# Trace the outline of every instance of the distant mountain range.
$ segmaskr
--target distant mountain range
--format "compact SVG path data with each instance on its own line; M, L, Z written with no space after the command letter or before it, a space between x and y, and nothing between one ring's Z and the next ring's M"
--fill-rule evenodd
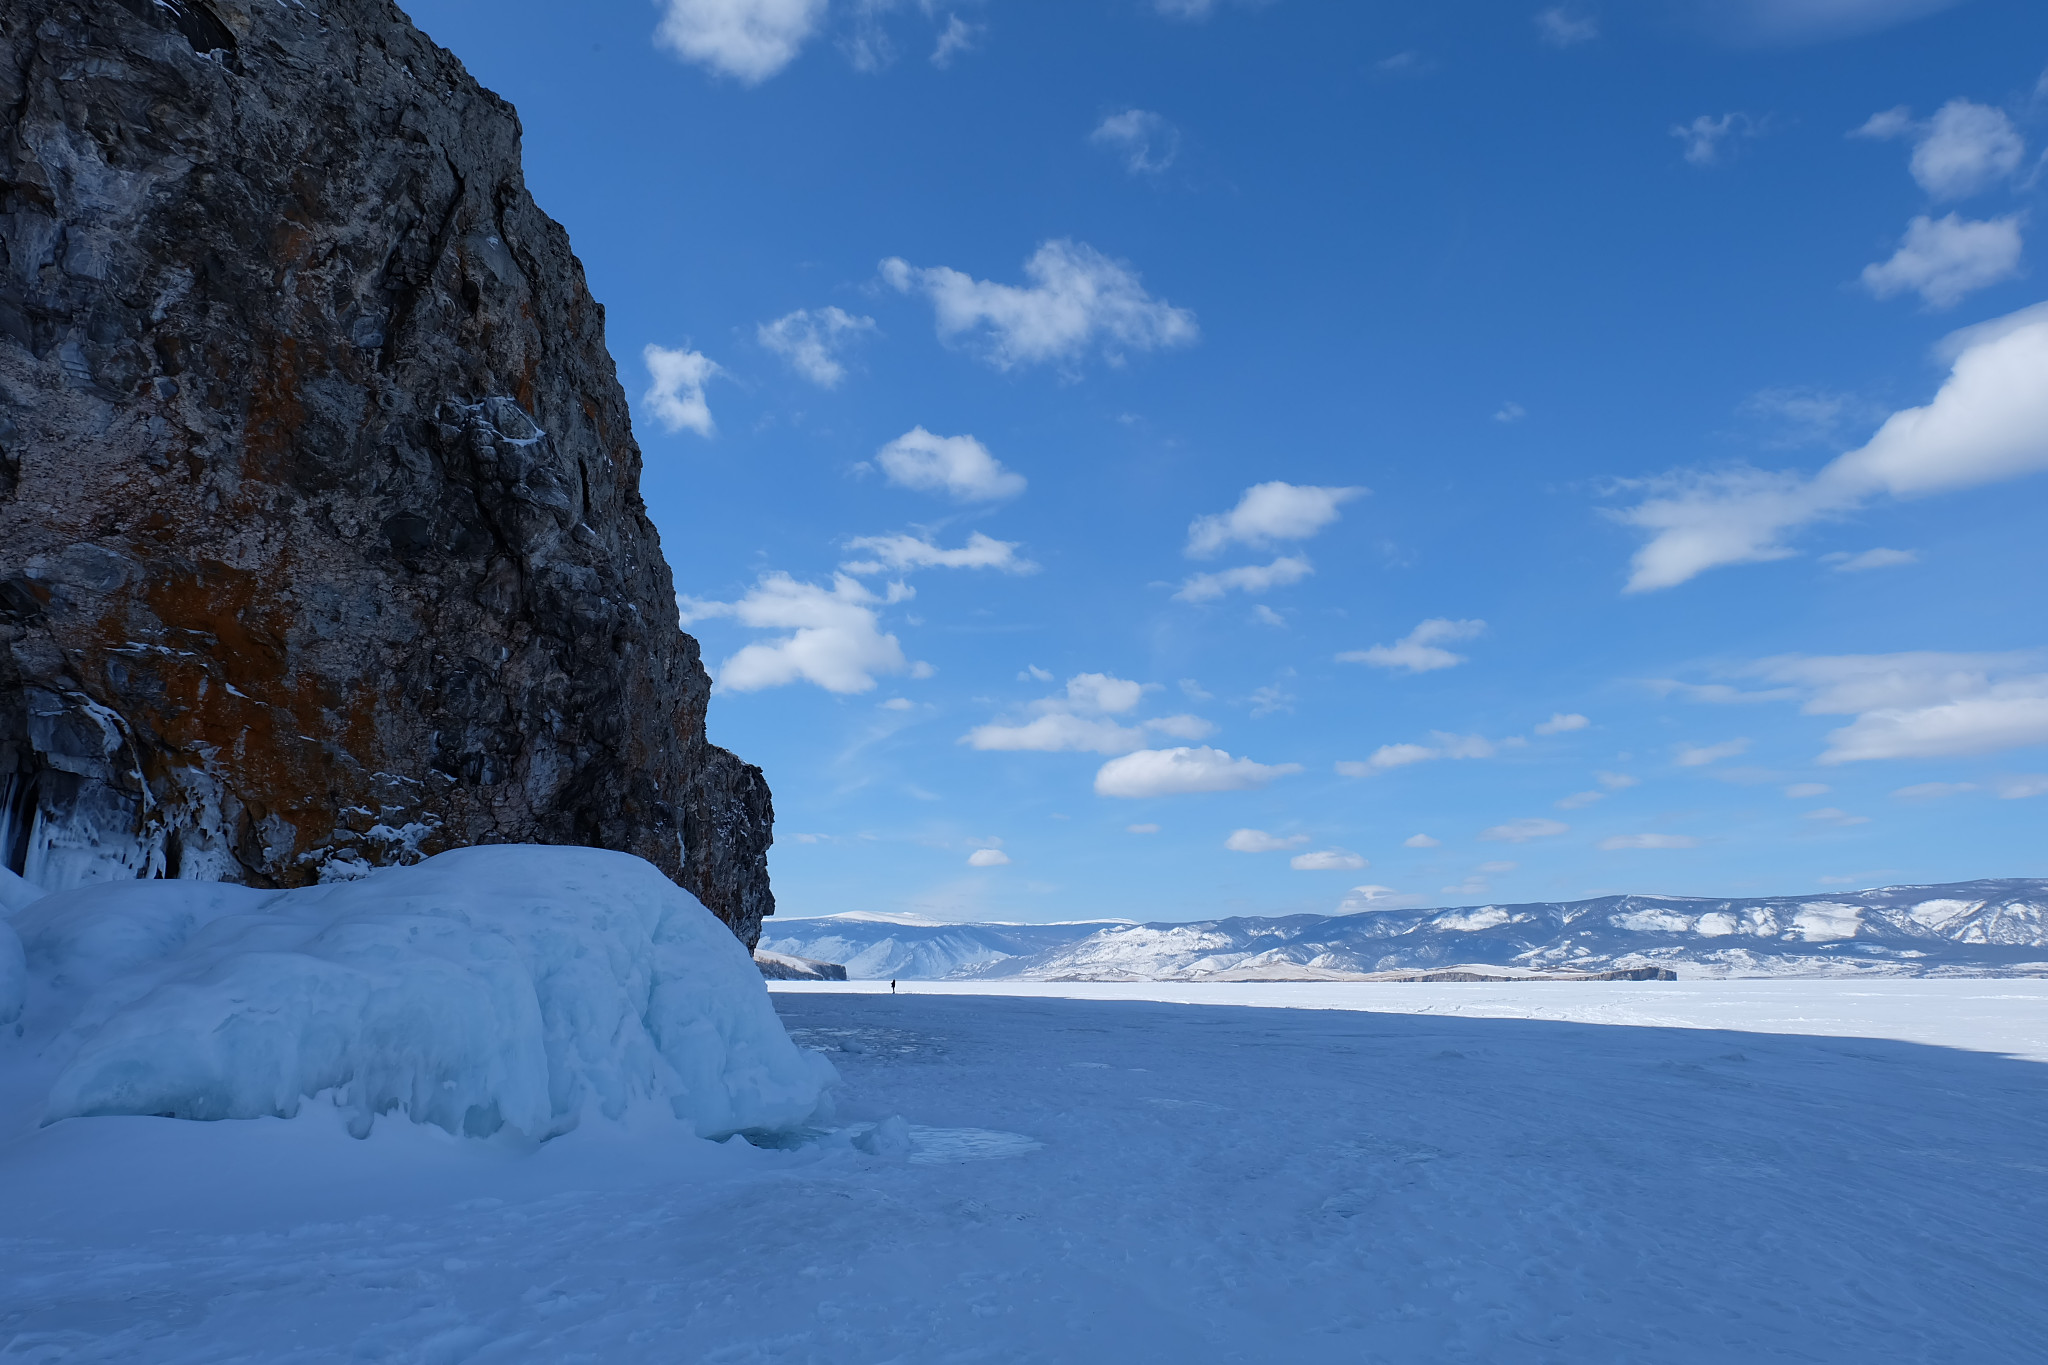
M1242 917L1183 923L940 924L904 917L854 915L767 921L760 945L763 950L844 965L852 979L1160 980L1165 981L1334 980L1484 967L1515 975L1666 967L1685 977L1904 975L2048 976L2048 879L1999 879L1930 886L1894 886L1832 896L1732 900L1630 894L1581 901L1275 917Z

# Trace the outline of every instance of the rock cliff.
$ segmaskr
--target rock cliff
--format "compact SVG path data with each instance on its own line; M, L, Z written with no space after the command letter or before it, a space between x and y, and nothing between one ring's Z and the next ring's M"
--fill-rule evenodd
M517 116L385 0L9 0L0 10L0 862L54 889L97 878L164 875L291 887L454 846L509 841L598 845L642 855L696 894L750 946L773 905L765 868L773 811L761 773L705 740L708 683L695 642L679 628L670 573L638 493L641 460L595 304L563 230L536 207L522 183Z

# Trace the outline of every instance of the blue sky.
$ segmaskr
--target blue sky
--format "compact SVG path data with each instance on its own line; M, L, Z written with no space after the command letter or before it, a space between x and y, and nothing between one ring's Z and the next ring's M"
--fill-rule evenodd
M1753 895L2048 872L2048 310L2040 235L2048 225L2048 8L2018 0L1774 0L1567 5L1086 0L690 0L592 5L418 0L413 16L522 113L530 188L568 228L600 301L646 457L645 494L713 677L712 736L765 768L777 797L780 913L903 912L944 919L1186 918L1650 892Z

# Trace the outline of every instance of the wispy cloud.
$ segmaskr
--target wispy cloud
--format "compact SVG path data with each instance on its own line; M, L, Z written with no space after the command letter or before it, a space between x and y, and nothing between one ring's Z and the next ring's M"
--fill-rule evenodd
M1533 18L1539 37L1548 45L1562 49L1573 47L1593 40L1601 36L1597 20L1589 14L1563 6L1556 6L1538 12Z
M1813 475L1742 468L1712 472L1686 471L1639 483L1652 496L1614 516L1651 534L1634 559L1628 590L1635 593L1675 586L1713 567L1780 559L1795 553L1785 542L1791 532L1814 521L1845 515L1878 497L1910 498L2011 479L2048 469L2048 305L2037 306L1951 335L1941 349L1952 365L1947 379L1928 405L1895 412L1866 444L1839 457Z
M1717 115L1699 115L1688 123L1671 126L1670 135L1682 141L1684 159L1690 164L1703 167L1717 164L1724 159L1728 145L1733 139L1760 137L1765 127L1763 122L1739 111Z
M1432 618L1422 622L1407 635L1390 645L1376 645L1362 650L1346 651L1336 655L1337 661L1361 663L1376 667L1419 673L1449 668L1467 661L1467 657L1444 649L1442 645L1475 638L1484 632L1487 624L1481 620L1459 620Z
M783 358L801 376L822 388L834 388L845 378L846 371L840 355L851 341L876 330L873 318L851 315L833 305L817 310L797 310L757 327L758 343Z
M872 558L846 562L840 567L848 573L868 575L889 571L905 571L931 567L985 569L1020 575L1038 572L1039 565L1018 555L1019 543L999 541L980 532L971 533L963 547L945 550L927 538L903 534L855 538L847 542L849 550L868 553Z
M1157 175L1169 168L1177 158L1181 140L1180 132L1172 123L1156 112L1132 108L1105 117L1088 136L1090 142L1117 155L1129 173L1135 175Z
M1509 821L1483 830L1479 836L1482 840L1521 843L1540 838L1554 837L1568 832L1570 826L1562 822L1543 818L1523 818Z
M1297 582L1313 573L1311 563L1303 556L1282 556L1265 565L1250 565L1216 572L1191 575L1174 594L1175 601L1203 602L1217 599L1232 591L1257 594Z

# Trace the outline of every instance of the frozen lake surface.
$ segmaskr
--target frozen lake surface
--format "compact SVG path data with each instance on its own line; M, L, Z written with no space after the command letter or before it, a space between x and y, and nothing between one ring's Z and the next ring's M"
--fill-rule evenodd
M146 1118L73 1119L0 1147L0 1361L952 1362L957 1361L2040 1362L2048 1314L2048 982L1909 979L1499 985L918 985L894 997L872 983L779 984L774 1002L799 1041L826 1050L845 1078L836 1130L779 1151L587 1126L532 1153L393 1122L358 1142L335 1113L205 1124Z

